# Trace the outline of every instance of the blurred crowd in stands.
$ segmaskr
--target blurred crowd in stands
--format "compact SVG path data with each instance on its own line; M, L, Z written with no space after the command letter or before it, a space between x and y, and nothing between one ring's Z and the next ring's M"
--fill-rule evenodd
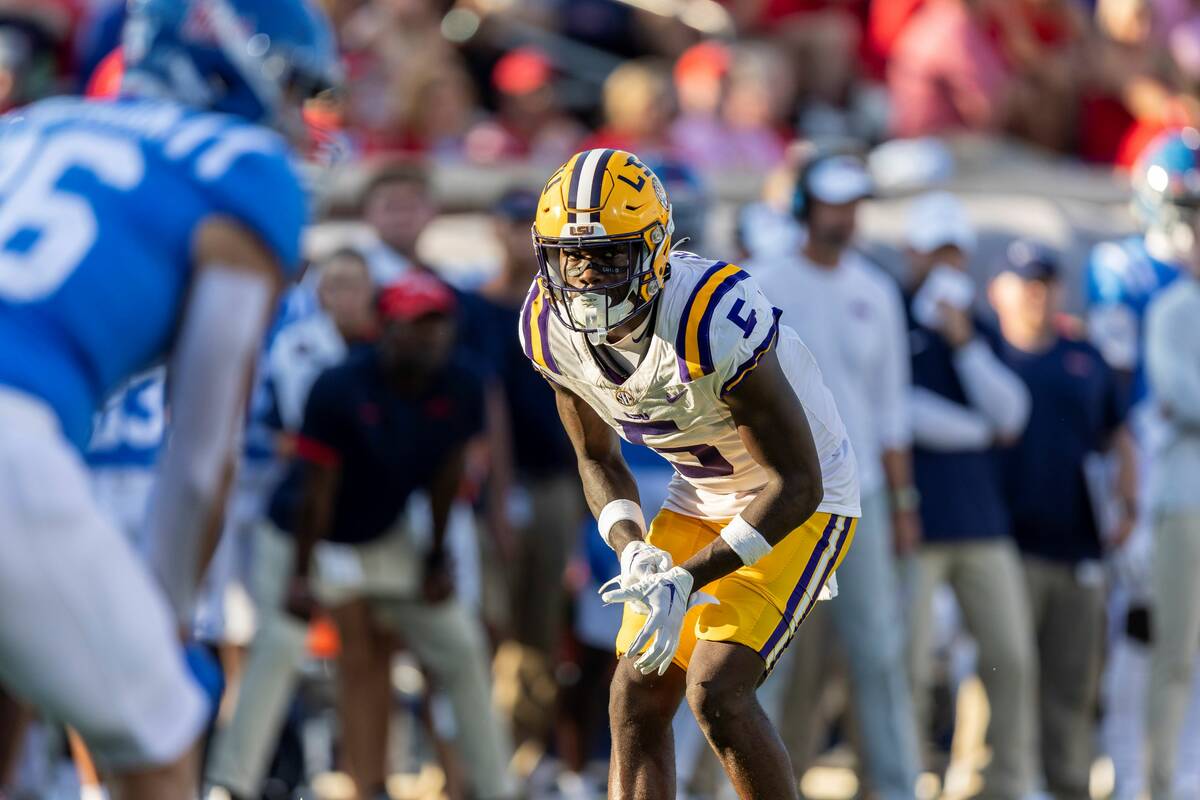
M766 168L777 162L790 139L852 138L873 144L886 138L950 134L959 131L1006 134L1092 162L1129 164L1141 145L1164 127L1200 123L1200 11L1188 0L697 0L663 3L604 0L462 0L327 0L347 57L348 89L337 113L316 123L344 128L357 154L406 153L445 162L493 164L519 158L554 165L579 148L618 145L648 157L674 155L693 167ZM6 108L59 91L85 88L118 42L122 3L111 0L5 0L0 5L0 107Z
M1155 246L1155 216L1140 218L1146 236L1099 246L1089 268L1088 304L1137 307L1133 322L1099 314L1100 333L1063 321L1061 257L1039 243L1018 243L995 264L981 264L973 221L955 198L941 193L916 202L904 230L899 284L854 248L873 235L855 215L871 184L848 162L817 169L812 153L859 153L894 138L1011 137L1064 160L1130 168L1156 135L1200 122L1200 3L1193 0L488 0L325 0L345 50L346 87L307 116L319 146L365 175L338 213L364 232L314 250L303 282L288 292L264 356L227 528L199 635L221 649L228 688L205 770L214 797L284 797L336 765L352 778L346 797L516 797L514 778L536 797L603 797L607 691L619 614L602 607L594 590L619 570L584 509L571 450L558 422L552 394L526 362L515 330L536 264L529 237L537 183L477 197L476 241L489 263L449 290L395 289L394 281L431 271L417 246L441 214L433 186L441 169L527 166L542 176L584 147L628 148L657 170L675 202L676 240L708 257L745 260L753 274L774 275L787 323L801 330L826 375L844 369L846 392L871 396L857 421L891 419L887 433L851 432L861 461L872 452L871 504L881 522L871 571L865 601L889 612L816 613L772 682L799 778L831 743L857 751L862 792L898 798L923 770L943 771L956 727L953 694L977 671L993 707L988 796L1088 797L1094 756L1111 758L1107 789L1130 800L1145 787L1142 722L1153 629L1149 547L1117 557L1148 524L1152 502L1131 471L1146 443L1132 409L1149 396L1138 334L1151 297L1195 257ZM119 79L123 4L114 0L0 0L0 111L59 93L109 94ZM395 459L446 466L458 487L448 513L429 481L366 447L332 457L305 444L341 387L358 392L355 353L378 346L403 363L406 327L427 314L449 322L455 346L429 368L433 387L465 361L476 378L455 381L450 406L423 385L372 398L357 413L456 431L444 439L379 439ZM289 569L287 483L275 490L291 456L395 477L406 497L370 485L365 507L414 498L393 530L329 547L312 585ZM1176 691L1149 712L1186 731L1182 752L1157 757L1153 789L1200 793L1200 707L1189 709L1191 650L1155 674ZM736 253L705 250L712 214L698 176L734 173L763 179L765 201L736 210ZM855 353L806 333L792 268L831 304L816 317L849 320ZM680 722L679 764L692 797L721 797L699 737ZM47 786L55 781L0 738L0 786ZM652 453L629 450L646 509L656 509L669 471ZM1195 509L1170 507L1179 535L1200 537ZM337 664L338 724L325 692L330 664ZM827 674L849 674L851 700L829 689ZM945 791L962 796L979 786L948 775ZM850 657L844 669L824 645L836 637ZM915 486L893 459L899 453L914 462ZM419 766L437 762L443 778L428 784ZM1200 174L1167 159L1163 174ZM388 773L408 770L408 782L387 784ZM1169 601L1187 593L1177 575Z

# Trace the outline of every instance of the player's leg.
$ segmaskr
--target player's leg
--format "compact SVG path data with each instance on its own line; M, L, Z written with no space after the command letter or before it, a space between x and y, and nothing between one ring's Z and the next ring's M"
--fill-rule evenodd
M694 631L699 640L688 655L686 689L689 703L701 727L742 798L790 798L798 794L787 751L756 697L756 686L779 659L850 548L855 535L856 519L819 512L774 546L770 553L750 567L740 569L705 588L720 600L720 604L701 607Z
M104 769L114 776L114 794L121 797L189 800L195 788L192 749L207 718L207 701L187 670L167 603L128 542L95 508L83 465L72 449L62 440L48 414L31 400L0 397L0 596L0 682L79 731Z
M635 668L631 659L621 658L618 663L610 689L609 718L612 737L612 750L609 778L609 800L640 800L644 798L674 798L676 794L675 759L672 719L684 696L685 675L678 665L672 665L663 676L642 674Z
M747 646L731 642L699 641L694 649L686 676L686 696L699 725L722 764L740 798L744 800L784 800L799 796L786 749L757 699L756 688L764 674L765 663L759 654ZM647 796L671 796L652 794Z

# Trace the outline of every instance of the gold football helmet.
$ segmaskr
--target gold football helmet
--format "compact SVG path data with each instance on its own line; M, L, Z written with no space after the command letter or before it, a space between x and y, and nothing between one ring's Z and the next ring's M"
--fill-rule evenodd
M625 322L655 298L664 285L674 227L669 200L660 179L633 154L616 149L595 149L577 153L552 175L541 192L532 233L542 278L556 316L571 329L596 338ZM603 276L603 281L586 286L574 285L568 279L579 277L589 268Z

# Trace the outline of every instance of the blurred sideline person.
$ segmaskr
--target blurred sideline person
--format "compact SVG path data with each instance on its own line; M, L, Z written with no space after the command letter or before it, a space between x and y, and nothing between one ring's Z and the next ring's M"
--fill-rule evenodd
M858 460L863 516L856 533L856 542L839 569L839 598L815 614L827 613L847 649L869 785L883 798L912 798L918 771L916 731L906 670L903 617L899 609L900 590L893 551L904 556L915 548L920 534L916 490L912 481L908 403L910 367L903 302L893 280L851 248L859 203L872 192L871 180L858 158L848 155L828 155L815 159L800 173L793 211L807 227L807 239L799 251L746 264L769 299L783 309L782 323L792 326L811 350L845 423ZM815 754L796 749L814 718L821 691L821 669L797 663L778 718L799 779ZM825 649L812 633L820 627L802 629L792 659L807 662L822 659Z
M1087 800L1094 753L1096 707L1105 633L1105 584L1102 558L1106 547L1119 547L1133 528L1138 500L1132 440L1124 427L1126 404L1124 388L1095 347L1067 332L1060 318L1062 283L1056 254L1035 243L1021 239L1008 246L1000 273L990 284L989 296L998 315L1002 341L999 356L1027 385L1031 398L1030 419L1020 439L1002 451L1006 495L1013 521L1013 532L1021 553L1038 650L1039 745L1046 792L1064 800ZM1084 468L1088 455L1112 449L1119 460L1116 484L1109 489L1127 510L1106 544L1094 512Z
M1185 796L1173 788L1186 710L1194 700L1194 677L1200 630L1200 469L1200 245L1193 243L1184 275L1152 300L1146 319L1146 370L1150 391L1166 428L1157 448L1150 496L1154 539L1152 611L1152 672L1147 704L1150 753L1150 789L1153 800ZM1185 207L1193 235L1200 236L1200 198L1193 196ZM1196 743L1193 739L1184 757L1195 757Z
M505 193L496 206L493 224L504 254L499 274L479 291L490 304L498 362L494 367L503 390L504 408L501 430L507 442L492 452L510 452L514 477L506 511L515 530L514 559L508 566L511 601L509 640L500 646L494 659L497 701L508 714L516 745L532 745L539 755L549 741L558 689L554 672L564 632L566 604L564 573L569 556L576 550L586 509L573 471L574 457L570 442L561 428L543 424L555 414L554 392L536 372L530 370L518 338L511 333L519 326L521 307L539 267L530 245L529 227L537 211L537 192L516 189Z
M733 265L670 249L673 231L669 200L657 176L633 154L612 148L579 152L549 178L539 201L533 234L541 272L530 287L520 326L524 354L554 387L561 420L574 445L585 495L605 540L621 557L621 572L602 597L625 608L617 643L620 660L609 697L613 744L608 796L615 798L673 797L676 789L672 719L685 695L707 739L741 797L780 800L799 797L786 751L754 694L845 557L860 512L854 452L815 362L746 272ZM666 503L647 532L634 478L618 447L618 435L662 454L675 468Z
M1148 144L1131 169L1132 213L1142 229L1139 235L1101 243L1093 249L1086 270L1087 336L1128 385L1130 408L1128 422L1136 446L1141 498L1152 498L1157 459L1170 432L1155 401L1146 377L1144 331L1146 311L1155 298L1180 277L1193 257L1195 235L1191 223L1200 183L1200 133L1191 128L1164 132ZM1105 680L1109 695L1103 737L1115 771L1114 796L1122 800L1137 797L1146 787L1147 697L1152 678L1150 659L1155 624L1150 610L1155 590L1152 574L1154 521L1149 502L1142 504L1130 540L1114 555L1117 579L1110 606L1112 641ZM1174 781L1200 787L1200 676L1196 675L1185 737L1186 757L1180 759Z
M80 732L122 798L184 799L193 796L196 768L193 747L208 718L208 704L184 663L178 637L190 621L197 579L215 539L251 368L280 283L297 269L300 232L308 213L287 142L265 126L273 124L293 133L301 99L336 78L337 60L331 29L318 11L304 3L272 4L232 0L223 9L255 19L250 29L211 31L187 24L188 7L174 0L141 0L131 7L126 100L90 103L62 98L27 107L7 125L2 143L9 169L0 185L0 211L26 246L8 254L0 273L0 466L10 497L0 504L0 530L10 537L0 564L0 682ZM169 357L175 415L148 516L151 570L93 503L81 455L103 396L140 370ZM184 70L209 90L200 96L174 81ZM263 72L267 58L289 65L283 72ZM247 48L251 36L270 42L265 51ZM243 51L236 65L223 54Z
M997 461L996 445L1016 441L1029 416L1030 396L1020 378L998 360L971 311L975 288L965 268L975 243L974 232L958 199L943 192L918 197L911 207L907 230L910 271L907 299L913 382L914 471L920 496L923 539L915 566L915 587L911 613L910 665L918 721L923 735L928 731L933 595L940 583L947 582L955 594L969 632L978 644L978 672L986 690L991 714L986 738L993 755L984 775L985 797L1018 798L1031 789L1034 751L1034 642L1026 593Z
M511 471L503 468L512 460L505 450L506 442L500 429L505 415L500 379L494 370L500 341L494 334L488 302L475 293L451 286L456 296L456 357L468 362L485 379L487 432L486 441L469 455L469 471L475 483L482 484L488 493L481 506L486 514L477 521L456 511L454 528L465 530L473 525L483 568L478 587L485 621L492 628L504 628L507 611L507 590L503 567L511 555L513 535L506 514ZM364 252L376 285L382 285L411 270L434 273L418 256L417 245L423 231L438 214L429 167L419 160L390 158L372 167L359 203L363 219L375 233L377 241Z
M290 655L256 669L256 639L241 693L247 706L245 732L270 722L270 735L232 742L228 748L272 746L304 652L304 628L318 601L331 612L343 641L337 673L344 764L363 800L386 796L386 754L390 699L390 665L395 635L400 636L452 702L460 746L476 798L508 798L513 791L506 769L509 752L506 737L490 708L483 629L455 599L444 539L450 506L461 482L465 447L483 428L483 392L478 378L450 359L454 336L454 294L434 277L413 272L382 290L376 306L382 333L378 345L353 353L345 362L322 373L309 394L297 442L297 458L270 505L270 521L259 530L256 572L265 637L278 655ZM428 552L419 554L404 511L412 492L429 492L433 524ZM256 797L266 754L260 748L254 774L209 774L210 780L238 797Z
M294 664L303 656L304 628L290 625L264 603L259 570L272 568L258 557L256 533L278 479L273 480L265 498L248 498L251 508L232 511L213 568L225 557L231 561L240 555L238 541L247 538L250 552L246 587L257 610L257 629L246 643L250 648L244 664L246 687L233 677L204 769L207 782L249 795L263 781L277 742L282 713L292 692ZM260 367L265 383L271 387L273 425L281 425L272 435L281 442L273 447L285 460L294 449L294 436L300 427L309 390L321 371L341 363L349 350L363 346L375 335L373 289L364 258L355 251L342 249L314 266L319 310L284 326L276 335ZM279 681L272 690L265 689L264 681ZM232 573L237 565L227 565Z
M409 160L389 160L375 166L361 195L361 215L378 237L378 245L365 254L377 286L392 281L408 269L419 265L416 249L417 242L423 230L436 216L437 208L430 194L430 179L428 170L422 163Z
M373 339L376 331L373 302L374 288L368 265L363 255L355 249L340 249L315 265L318 312L282 328L275 337L267 356L267 371L274 394L278 415L284 431L293 432L299 428L308 394L315 379L325 369L342 361L351 347Z

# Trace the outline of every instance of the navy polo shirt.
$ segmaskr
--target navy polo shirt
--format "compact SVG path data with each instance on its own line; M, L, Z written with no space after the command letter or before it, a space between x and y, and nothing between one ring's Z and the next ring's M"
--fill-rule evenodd
M338 465L341 471L328 540L340 543L363 543L382 536L394 525L414 490L428 489L446 460L484 427L483 383L474 371L454 361L441 371L418 396L398 395L386 381L377 347L371 346L351 355L346 361L321 373L310 391L298 440L299 457L270 502L269 517L283 531L293 531L301 497L305 460Z
M948 452L929 450L914 444L912 453L915 483L921 495L920 513L925 541L936 543L1000 537L1010 534L1010 519L1005 503L1000 464L995 450ZM960 405L971 407L953 362L954 350L937 331L921 326L911 315L911 296L907 303L913 383ZM989 341L993 336L978 319L975 328Z
M490 303L492 323L489 338L495 345L495 369L504 390L510 424L514 463L520 476L534 479L571 474L575 468L576 462L573 448L559 419L554 391L542 376L532 368L516 333L520 319L520 308Z
M455 359L468 366L488 384L496 379L504 343L496 336L495 307L493 303L480 295L462 290L450 285L456 299L456 324ZM515 338L509 330L510 337Z
M1101 544L1083 469L1086 455L1106 449L1111 437L1124 420L1127 406L1119 380L1097 350L1086 342L1059 337L1049 349L1039 353L1028 353L1003 342L998 349L1001 359L1028 384L1032 401L1029 422L1019 442L1002 452L1006 492L1013 519L1013 532L1022 551L1048 559L1070 563L1101 557Z

